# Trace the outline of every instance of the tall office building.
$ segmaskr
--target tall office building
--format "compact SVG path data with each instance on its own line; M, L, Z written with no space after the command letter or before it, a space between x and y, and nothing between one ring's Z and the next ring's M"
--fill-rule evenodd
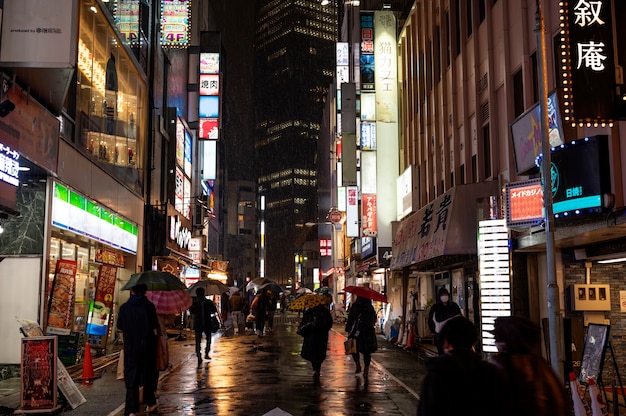
M319 0L286 1L282 0L258 1L255 54L255 91L256 143L259 197L263 199L262 212L260 274L285 284L301 281L293 258L303 249L305 241L317 239L317 235L301 225L317 220L317 147L325 99L333 79L335 60L335 43L337 39L337 11L335 2L322 6Z

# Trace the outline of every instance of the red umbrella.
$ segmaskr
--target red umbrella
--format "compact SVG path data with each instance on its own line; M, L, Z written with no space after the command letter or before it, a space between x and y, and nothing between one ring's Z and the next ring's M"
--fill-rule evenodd
M169 291L155 290L153 291L146 291L146 297L154 304L158 314L175 314L187 309L190 307L193 301L191 297L186 290L171 290Z
M353 294L359 297L363 297L371 300L383 302L388 302L386 295L380 293L368 287L358 286L347 286L344 290Z

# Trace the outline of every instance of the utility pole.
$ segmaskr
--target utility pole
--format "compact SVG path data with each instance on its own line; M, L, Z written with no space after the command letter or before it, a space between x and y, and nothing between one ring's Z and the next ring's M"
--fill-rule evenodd
M536 0L537 7L536 14L536 23L537 45L539 85L541 116L542 156L542 164L541 169L545 218L546 251L547 265L547 293L548 309L550 357L551 366L558 376L560 380L564 380L562 352L562 337L559 292L556 276L556 271L554 247L554 223L552 193L551 156L550 154L549 133L548 106L545 31L541 0Z

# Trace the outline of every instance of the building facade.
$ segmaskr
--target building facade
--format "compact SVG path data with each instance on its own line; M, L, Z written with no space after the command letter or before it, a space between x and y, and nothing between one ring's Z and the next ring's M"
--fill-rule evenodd
M258 186L261 214L261 253L259 274L281 283L289 285L295 284L295 256L302 247L295 245L304 229L296 227L317 219L317 147L325 99L333 78L334 66L333 53L337 37L336 8L332 6L323 6L316 0L294 2L274 0L259 2L257 8L255 54L255 134Z

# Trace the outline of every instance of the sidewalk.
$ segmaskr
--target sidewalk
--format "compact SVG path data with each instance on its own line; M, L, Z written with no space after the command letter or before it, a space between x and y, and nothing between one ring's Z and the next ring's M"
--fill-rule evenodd
M413 351L407 351L386 340L380 336L379 341L379 351L373 355L373 367L396 382L406 390L405 395L413 402L417 400L423 374L423 363L427 356L420 348ZM124 408L125 388L123 381L116 380L116 372L117 361L100 371L96 371L96 378L91 385L81 385L79 379L75 382L87 401L75 409L66 406L59 414L82 416L93 415L122 416ZM160 373L160 381L165 379L171 373L176 373L183 365L195 362L194 339L192 332L183 331L187 338L186 340L177 340L175 336L180 333L176 330L171 332L169 342L170 368ZM11 415L14 410L19 408L19 379L0 381L0 415ZM297 316L276 316L275 331L291 331ZM343 325L336 324L332 331L338 336L344 337ZM213 338L213 348L218 348L223 335L218 333ZM239 336L228 337L223 341L236 342ZM244 340L249 340L257 336L249 335L239 337Z

